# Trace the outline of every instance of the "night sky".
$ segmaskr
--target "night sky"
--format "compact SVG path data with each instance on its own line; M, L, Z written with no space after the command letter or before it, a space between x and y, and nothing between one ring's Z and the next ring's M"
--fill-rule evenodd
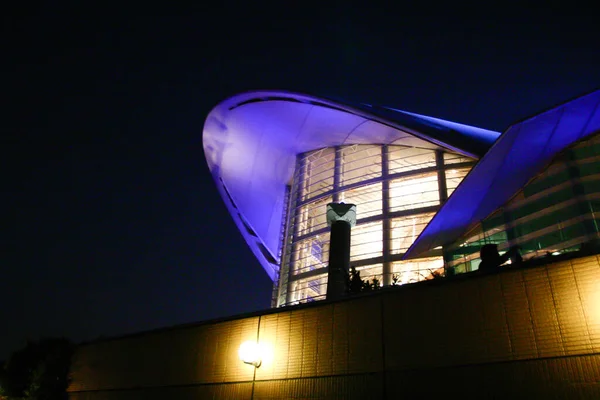
M35 3L2 12L2 107L1 130L2 212L0 262L0 360L32 338L63 336L80 341L254 311L270 307L271 282L244 243L215 188L204 160L201 138L205 115L220 101L238 92L255 89L288 89L346 101L380 104L495 130L504 130L509 124L600 86L600 29L595 11L580 8L571 16L566 8L479 10L441 9L428 4L421 9L395 8L308 7L266 8L255 2L225 2L191 9L157 8L125 1L93 9L88 5L63 5L59 2Z

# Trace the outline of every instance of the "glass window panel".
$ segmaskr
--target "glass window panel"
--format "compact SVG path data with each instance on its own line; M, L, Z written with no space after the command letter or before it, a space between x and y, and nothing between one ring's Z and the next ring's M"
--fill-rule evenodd
M417 282L431 278L432 272L443 269L443 257L429 257L419 259L393 262L392 267L393 275L397 280L397 284L405 284Z
M481 262L481 258L477 258L470 261L468 266L469 270L467 271L474 271L479 269L479 266Z
M568 172L563 165L562 169L552 168L550 169L523 188L523 190L525 197L529 197L535 195L540 192L545 190L550 189L564 182L566 182L571 179Z
M450 169L445 171L446 182L447 190L447 195L450 196L459 184L465 177L467 175L471 168L459 168L457 169Z
M302 199L303 200L314 197L327 191L332 190L334 181L333 179L335 159L335 148L326 148L312 152L305 158L306 165L304 178L305 184Z
M389 173L391 174L421 169L429 167L434 167L436 164L435 153L433 150L417 148L412 148L400 146L390 146L388 151L389 167Z
M470 260L469 260L464 263L458 264L452 267L454 274L458 274L465 273L478 270L481 262L481 258L475 258Z
M326 205L332 201L332 197L327 197L300 207L297 217L297 221L293 221L298 224L296 231L298 236L302 236L327 227L326 216Z
M382 221L358 225L352 228L351 235L350 261L354 261L371 258L382 256L382 246L383 242L382 227Z
M548 234L543 236L542 236L537 239L540 249L544 249L550 246L555 246L562 241L563 241L563 237L562 232L552 232Z
M445 252L445 256L448 261L453 261L458 260L475 253L479 254L481 247L484 243L477 241L478 242L473 242L449 251Z
M543 213L536 217L535 219L526 221L516 225L514 229L518 236L523 236L554 225L555 225L558 230L562 222L570 220L569 219L578 217L581 215L578 207L569 206L558 209L554 212L547 213Z
M294 199L298 199L298 201L304 200L307 196L306 186L306 182L304 178L307 176L307 171L308 165L307 157L303 157L303 159L296 163L296 168L292 180L291 187L292 185L292 190L290 194Z
M572 199L573 197L573 191L571 187L567 187L564 189L556 192L550 193L546 196L537 199L518 208L512 209L511 214L513 219L517 219L522 218L531 214Z
M342 150L342 164L341 185L343 186L381 176L381 146L357 145L344 147Z
M453 164L469 162L475 161L473 159L466 156L455 153L452 153L444 152L443 157L444 155L444 164Z
M326 298L327 284L327 274L321 274L316 276L295 281L290 284L291 289L290 298L292 299L292 303L302 303L320 300L324 300Z
M566 241L584 236L589 233L593 233L587 231L585 223L581 222L580 223L576 223L565 227L560 230L560 241Z
M505 224L506 220L506 217L502 211L503 210L498 210L492 214L483 221L482 222L482 228L487 231L493 228L498 227Z
M527 254L525 253L535 252L542 249L543 248L540 242L540 238L535 238L525 242L519 243L519 245L521 249L521 254Z
M469 265L468 267L469 262L466 263L458 264L452 267L454 274L460 274L464 273L469 272Z
M317 235L311 238L303 240L295 244L292 254L292 267L294 275L326 267L328 262L329 254L330 233L326 233L321 235Z
M582 177L595 176L597 177L600 172L600 168L598 167L599 163L600 160L596 160L593 162L586 162L578 165L579 169L579 176Z
M425 213L416 215L394 218L391 223L391 241L392 239L391 248L391 253L393 254L404 253L413 243L418 236L433 217L435 213Z
M590 209L590 212L595 213L600 213L600 201L596 200L590 200L592 199L588 200L588 205ZM600 215L598 215L599 216L600 218Z
M398 179L390 181L390 204L392 212L397 211L439 205L439 191L436 171L431 173L421 174Z
M575 158L579 160L600 155L600 143L595 143L592 141L585 141L573 149L572 152Z
M382 183L375 183L377 184L368 185L360 187L340 193L340 201L347 203L352 203L357 205L357 219L362 219L373 216L382 214Z
M506 231L499 231L501 232L497 232L490 235L486 235L485 239L486 243L499 244L505 243L508 239Z

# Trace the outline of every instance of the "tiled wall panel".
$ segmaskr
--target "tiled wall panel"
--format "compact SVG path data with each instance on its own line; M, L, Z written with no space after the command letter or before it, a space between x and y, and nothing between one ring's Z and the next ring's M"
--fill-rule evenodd
M593 352L600 352L600 256L594 256L572 260L571 264L575 275L575 280L579 294L586 323Z
M247 383L217 384L210 385L154 388L141 388L133 390L122 390L90 392L71 393L69 397L72 400L168 400L172 399L183 400L197 400L201 399L220 400L241 400L250 399L252 394L252 382Z
M536 346L539 357L548 357L564 355L565 353L556 311L554 307L554 303L552 289L550 285L548 274L546 268L535 268L537 269L524 270L523 273L527 296L529 301Z
M254 399L268 400L309 399L313 400L324 399L356 400L373 399L379 399L383 398L383 378L382 374L359 374L353 375L337 376L268 381L257 381L255 385L254 395Z
M253 317L205 325L168 330L104 341L89 345L80 346L74 357L71 370L72 381L69 387L70 391L109 389L152 386L164 386L207 383L244 381L253 380L253 371L239 361L238 354L239 344L246 340L256 340L258 317Z
M557 398L600 398L600 260L596 255L535 268L508 270L501 273L412 285L332 303L323 302L303 307L285 308L264 315L154 332L99 342L79 347L72 366L71 400L172 398L176 399L253 398L372 398L425 397L453 393L468 397ZM237 358L240 343L258 338L265 351L260 369L244 364Z
M527 359L538 356L535 334L532 323L532 311L526 289L526 283L521 271L512 272L498 275L501 283L502 293L501 301L496 300L505 309L510 346L511 359ZM506 354L500 354L498 359L502 360L506 358Z
M580 356L513 361L448 367L431 370L387 371L386 399L409 398L455 398L480 399L484 398L503 399L600 399L600 355L584 355Z

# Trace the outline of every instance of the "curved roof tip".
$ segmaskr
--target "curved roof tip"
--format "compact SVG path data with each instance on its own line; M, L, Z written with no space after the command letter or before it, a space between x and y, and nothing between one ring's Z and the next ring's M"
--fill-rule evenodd
M493 144L500 135L500 132L490 130L437 118L414 113L389 107L381 106L366 105L375 113L395 121L406 127L412 127L420 131L425 132L432 138L445 142L450 142L470 155L476 158L482 157Z
M384 124L396 129L403 130L419 138L474 158L481 158L499 137L501 132L486 129L405 111L390 107L363 103L356 103L344 101L322 96L316 96L311 94L281 90L258 90L244 92L227 98L214 107L212 112L219 108L224 108L231 112L237 108L251 104L274 101L289 102L318 106L353 114Z

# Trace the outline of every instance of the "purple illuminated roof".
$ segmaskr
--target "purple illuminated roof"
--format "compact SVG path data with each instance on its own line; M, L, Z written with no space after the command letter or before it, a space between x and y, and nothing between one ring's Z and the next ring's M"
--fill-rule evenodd
M426 251L438 246L450 244L505 203L549 163L559 152L577 141L600 131L600 90L598 90L516 124L503 133L486 155L482 158L461 183L427 226L403 258L413 258Z
M499 133L387 108L362 105L351 106L307 95L277 91L259 91L236 95L218 104L209 114L204 125L203 142L206 159L219 191L236 224L255 255L271 278L277 278L286 188L293 175L297 154L321 148L350 144L393 144L438 149L446 149L478 159L498 137Z

